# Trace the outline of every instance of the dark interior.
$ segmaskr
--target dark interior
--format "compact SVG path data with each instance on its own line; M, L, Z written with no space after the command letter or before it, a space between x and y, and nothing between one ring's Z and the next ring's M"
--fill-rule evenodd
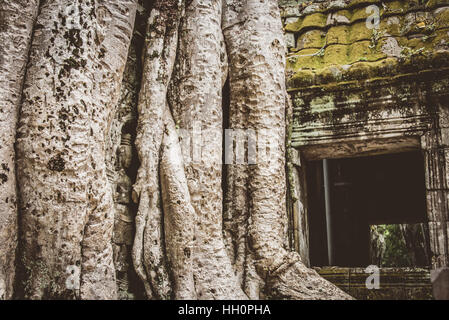
M333 265L344 267L366 267L369 263L369 247L370 235L369 226L373 224L406 224L423 223L427 221L426 212L424 167L422 153L418 152L411 152L365 157L328 160L328 169L331 210L333 253ZM323 160L307 162L307 180L310 238L310 257L312 266L322 266L329 265L328 261L325 198L324 191Z

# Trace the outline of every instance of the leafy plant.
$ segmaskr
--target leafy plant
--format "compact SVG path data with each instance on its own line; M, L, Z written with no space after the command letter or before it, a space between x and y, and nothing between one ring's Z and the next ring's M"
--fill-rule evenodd
M382 263L382 267L403 267L410 266L411 262L402 233L400 229L400 226L396 224L390 225L378 225L378 232L384 236L385 242L385 251L383 255Z

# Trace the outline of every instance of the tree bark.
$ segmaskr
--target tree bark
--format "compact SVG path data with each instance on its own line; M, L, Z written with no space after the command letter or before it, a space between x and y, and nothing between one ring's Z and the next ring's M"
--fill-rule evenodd
M257 132L257 163L248 166L247 189L249 203L248 236L246 241L254 255L254 262L257 273L266 283L264 290L273 298L306 299L344 299L350 297L339 289L319 276L316 272L305 267L297 253L289 252L286 247L286 235L287 217L286 213L285 138L286 89L285 84L285 50L278 0L248 0L244 1L226 0L226 8L225 23L223 27L230 63L230 82L231 102L230 111L237 119L237 127L242 123L241 117L245 117L246 128Z
M193 255L195 288L199 299L231 299L246 298L239 285L226 250L223 234L222 214L223 210L222 177L222 140L223 130L222 89L227 75L227 59L223 36L221 30L222 0L194 0L188 5L181 29L177 60L174 76L169 92L170 101L175 121L188 135L182 139L190 139L189 143L182 143L186 176L190 192L192 205L195 210L195 243Z
M263 296L262 291L267 291L271 298L348 298L347 295L301 263L298 255L287 251L285 188L285 55L279 11L276 1L227 1L224 30L227 37L227 50L224 44L221 23L223 1L192 0L186 4L185 12L174 0L168 2L156 1L148 26L143 81L139 99L139 121L137 143L141 164L133 198L139 202L133 256L136 269L146 285L147 295L153 298L235 299L249 297L255 299ZM264 147L273 152L253 165L230 166L228 179L230 194L227 200L227 243L232 244L234 249L226 250L222 218L223 207L222 180L223 125L222 90L227 74L227 51L230 56L230 75L231 93L230 120L231 128L244 129L259 133L258 139L270 144ZM233 254L232 262L227 252Z
M18 156L17 163L21 199L23 260L26 270L25 297L34 299L55 298L107 299L116 297L115 274L113 264L111 242L113 219L111 191L106 175L105 164L105 141L113 108L116 104L133 28L136 2L131 0L71 1L54 0L43 3L37 22L25 84L24 97L18 132L17 146Z
M17 116L22 95L22 89L34 23L38 12L39 0L25 1L5 0L0 2L0 48L0 100L2 104L0 111L0 195L0 299L12 299L15 271L15 263L18 232L17 223L17 204L14 143L17 121Z
M167 258L170 268L173 283L172 284L175 299L195 299L197 296L195 288L192 258L192 254L194 251L194 226L195 212L192 206L183 163L182 152L179 143L179 138L175 128L175 125L168 108L165 109L164 122L165 127L162 148L161 171L161 181L163 197L165 236L167 252Z
M144 53L144 67L138 105L138 123L136 145L141 165L139 169L136 184L134 185L133 200L138 203L139 207L136 219L136 232L133 249L133 262L137 273L144 283L146 292L148 298L169 299L172 295L172 290L168 272L166 259L160 184L160 167L161 149L166 120L167 96L167 88L170 81L175 61L178 36L178 27L183 9L183 5L174 0L167 1L157 0L154 5L148 23Z

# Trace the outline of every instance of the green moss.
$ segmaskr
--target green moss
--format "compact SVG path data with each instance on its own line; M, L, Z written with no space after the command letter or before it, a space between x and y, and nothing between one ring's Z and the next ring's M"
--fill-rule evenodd
M347 9L342 9L344 10L339 10L334 13L334 15L341 16L342 16L348 19L348 21L351 21L352 17L352 15L353 15L351 11Z
M360 7L362 8L358 8L353 11L353 14L351 18L351 23L361 20L366 21L368 17L369 17L373 14L371 12L367 12L366 7Z
M323 61L319 53L321 51L318 49L304 49L294 56L296 60L293 66L294 70L300 71L298 70L302 69L315 69L322 68L323 66Z
M286 24L284 28L285 31L292 32L297 32L301 29L302 21L304 21L300 18L295 22Z
M391 1L387 3L384 3L385 7L384 6L385 10L384 12L385 14L396 13L401 13L407 11L409 6L409 2L405 1Z
M448 5L447 0L427 0L427 2L425 6L425 7L430 8L431 8L442 5Z
M380 30L383 30L385 34L391 35L394 36L400 36L401 34L401 28L403 24L403 17L399 16L392 16L390 17L381 19L380 24Z
M442 8L435 13L435 28L445 28L449 27L449 8Z
M336 25L326 25L327 17L332 9L322 7L322 12L314 13L299 19L290 30L295 30L298 40L296 52L289 56L287 64L290 84L299 85L311 85L330 82L341 82L351 79L361 79L383 75L387 73L408 73L424 69L435 68L446 61L449 49L449 9L444 8L434 9L444 4L448 5L448 1L386 1L381 6L381 1L352 1L346 8L333 12L352 20L351 26L341 22ZM366 25L366 17L371 14L366 13L366 7L371 4L377 4L381 9L381 23L379 29L369 29ZM432 14L418 14L416 21L410 21L411 16L406 14L412 10L426 11L424 4L429 12L435 12L435 19L430 18ZM399 47L395 47L395 42L390 40L393 36Z
M329 66L332 65L343 65L347 63L347 52L348 46L346 45L332 45L328 47L327 47L325 51L324 58L323 60L325 65Z
M327 15L320 13L313 13L315 14L308 15L303 18L299 18L296 22L288 24L285 26L285 30L291 32L299 32L307 28L322 28L326 27Z
M350 31L350 26L344 25L340 25L338 26L332 27L328 30L327 34L327 38L328 44L348 44L350 43L349 39Z
M322 96L314 98L310 103L310 109L312 113L320 113L324 111L330 111L335 109L335 105L334 98L330 95L326 95L328 96Z
M379 3L379 0L352 0L348 6L348 8L358 7L362 5L362 4L364 5L377 4Z
M300 70L293 76L297 79L300 79L303 86L310 86L314 84L315 82L315 74L313 71L309 70Z
M358 22L352 25L351 25L349 33L349 42L353 43L354 42L362 40L368 40L370 39L372 34L372 30L366 27L366 23L364 22Z
M315 14L307 15L304 19L301 28L308 28L312 27L321 28L326 26L327 16L327 15L320 13L313 13Z
M357 42L351 45L348 51L348 58L347 63L352 64L359 61L365 61L374 62L384 58L386 58L386 54L383 53L375 48L372 48L372 41L360 41L362 42Z
M321 48L325 43L325 41L326 33L320 30L312 30L302 34L298 37L297 46L298 49L315 48Z

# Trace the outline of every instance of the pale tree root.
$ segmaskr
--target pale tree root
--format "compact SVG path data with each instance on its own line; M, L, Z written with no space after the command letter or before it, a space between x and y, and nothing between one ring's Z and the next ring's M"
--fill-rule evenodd
M134 267L138 275L144 284L147 298L152 299L169 299L173 296L165 249L160 184L159 179L160 175L159 164L161 156L161 147L164 131L164 114L166 107L167 88L170 80L176 56L176 50L178 38L178 28L184 5L176 0L165 1L157 0L154 4L148 23L146 41L144 51L144 68L142 76L142 86L139 94L138 111L139 116L136 141L136 145L141 165L138 171L137 180L133 188L133 199L138 205L138 212L136 218L136 231L132 254Z
M94 141L91 145L91 166L92 174L89 195L89 209L87 222L84 229L83 240L81 246L81 267L80 294L82 299L93 299L97 300L116 299L117 295L116 277L113 259L112 240L114 217L112 190L106 172L105 138L109 132L116 105L119 99L122 80L133 32L136 8L136 0L99 0L96 6L96 13L98 21L97 30L97 36L101 42L97 51L99 52L98 71L103 76L96 84L95 90L98 95L99 101L97 109L98 113L91 119L91 125Z
M94 206L89 215L88 220L85 226L81 248L81 266L80 289L80 298L90 300L102 300L117 299L117 290L112 247L111 241L112 237L114 218L112 204L112 194L106 190L102 190L105 186L109 187L105 171L103 171L104 175L93 184L93 196L99 198L99 200L92 200Z
M136 222L137 230L133 253L135 267L143 281L148 283L154 298L192 298L211 299L245 297L234 277L230 261L227 257L222 234L221 213L221 139L215 140L207 158L209 162L199 166L184 162L174 121L166 106L167 84L171 79L171 72L177 53L179 59L186 58L185 62L179 64L169 92L170 101L176 121L190 129L194 125L185 119L214 121L201 126L221 130L222 119L220 95L225 76L226 62L220 25L221 19L221 0L189 2L182 28L183 38L179 41L180 47L176 47L178 21L168 20L167 13L176 8L171 1L165 6L156 4L152 14L154 21L150 22L147 43L143 85L139 99L139 122L137 144L141 164L135 189L135 199L140 196L139 211ZM160 194L158 176L161 180L163 213L153 194ZM164 284L150 277L164 271ZM210 114L203 114L205 106L211 106ZM194 187L210 183L199 191ZM197 41L204 38L207 42ZM174 290L170 293L171 283Z
M182 159L182 154L174 122L167 107L165 118L165 131L162 148L161 171L161 181L163 198L164 216L165 240L168 261L172 274L173 287L175 299L195 299L196 295L193 274L193 266L192 257L194 242L194 230L195 212L192 206Z
M269 274L267 274L267 284L265 290L273 297L277 299L315 300L346 300L352 298L337 287L320 276L315 270L308 268L301 262L298 253L290 252L285 255L285 260L281 266Z
M222 299L259 298L262 291L271 298L309 299L348 298L343 292L300 263L299 255L286 250L285 159L285 53L277 1L240 1L226 0L225 26L221 26L221 1L192 0L185 9L185 15L180 25L180 40L177 32L182 10L172 2L157 2L150 20L146 47L143 83L139 98L139 121L137 146L141 162L134 194L139 203L133 257L136 270L146 286L150 298ZM240 199L234 201L227 200L227 242L234 244L230 260L223 236L221 174L222 147L220 142L222 137L222 88L226 72L226 63L221 27L224 31L230 60L231 111L231 125L241 129L266 130L259 137L269 143L268 149L276 150L273 157L246 168L231 168L230 191ZM193 131L198 121L201 130L219 128L218 140L200 137L201 159L190 159L190 150L181 149L177 126ZM176 12L175 19L169 20L167 12Z
M35 299L116 299L115 280L111 243L113 214L111 190L106 177L105 162L105 141L110 115L117 103L124 68L133 28L136 8L136 0L101 0L92 2L54 0L43 2L37 21L27 74L17 139L17 158L22 224L23 262L26 269L26 277L24 285L25 297Z
M191 198L191 203L195 211L195 244L193 254L195 289L199 299L245 299L246 297L239 284L226 249L223 233L222 151L223 129L222 90L227 74L227 57L221 28L222 0L191 0L188 5L181 25L177 61L168 95L175 122L181 128L187 131L188 136L181 137L184 160L184 169Z
M223 217L224 221L224 230L227 249L240 285L249 299L253 300L257 300L263 297L264 280L258 274L254 265L254 255L249 244L248 231L250 221L249 210L248 175L248 167L243 164L229 164L227 168L225 179L226 179L226 193L224 211ZM242 129L242 133L247 120L245 111L244 113L231 109L229 123L230 127L236 129ZM236 135L236 147L228 154L233 155L233 159L227 159L227 161L237 160L239 156L239 148L244 146L245 135L240 136Z
M226 0L223 29L230 59L230 68L229 73L231 92L230 112L246 119L246 128L257 132L257 156L256 163L249 166L246 192L248 196L248 219L247 240L257 274L265 281L264 293L268 298L299 299L350 299L351 297L302 264L299 254L290 252L286 247L286 228L288 219L286 214L285 137L286 90L285 85L285 50L278 1L274 0L260 1L247 0L242 2L235 0Z
M1 0L0 5L0 15L1 19L0 38L0 100L2 104L0 111L0 179L0 292L0 299L12 299L14 286L18 232L15 157L14 145L18 111L22 95L22 88L34 23L38 12L39 0L26 1L22 0Z

